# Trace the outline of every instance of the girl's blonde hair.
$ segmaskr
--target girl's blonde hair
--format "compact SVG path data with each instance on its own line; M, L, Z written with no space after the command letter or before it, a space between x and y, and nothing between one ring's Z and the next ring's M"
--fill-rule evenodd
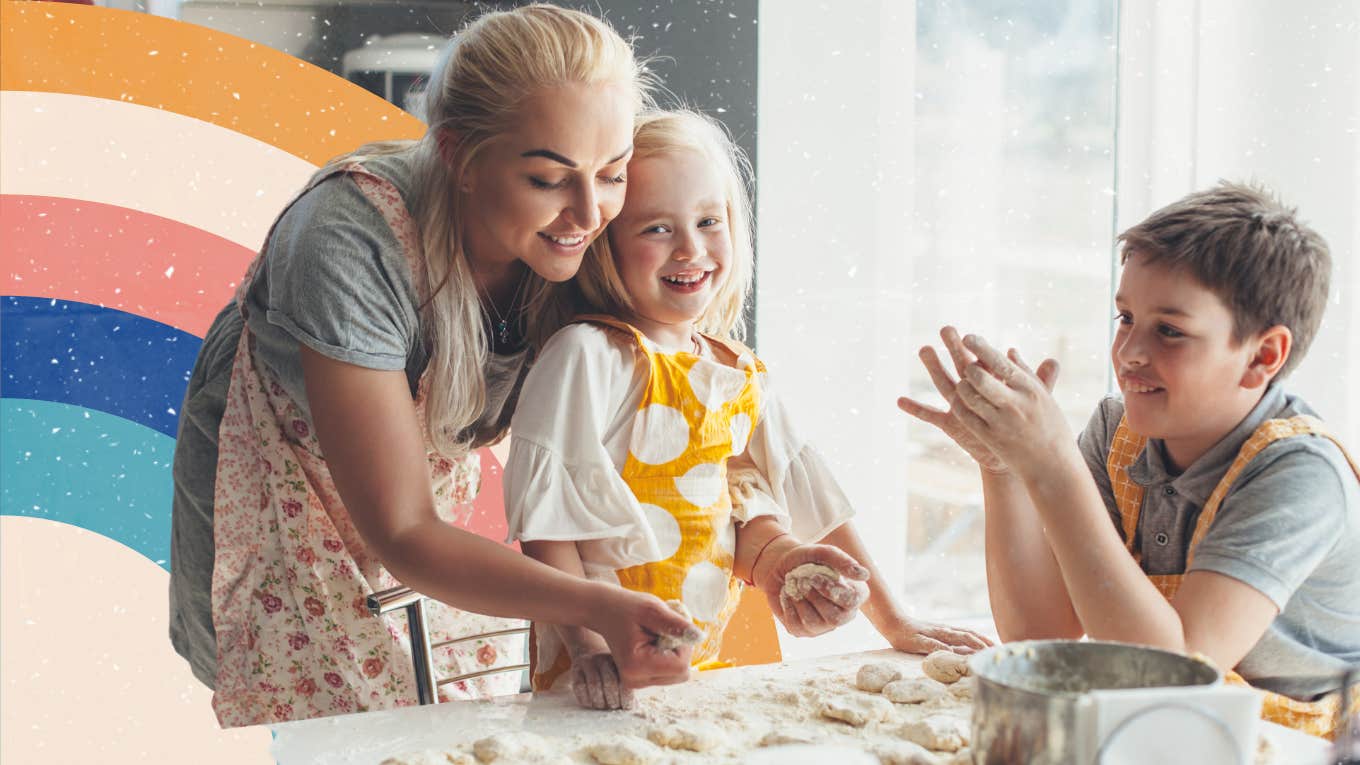
M748 160L722 124L695 110L648 111L639 116L635 132L633 161L689 150L714 163L722 174L732 252L723 281L709 306L696 321L698 331L722 338L744 337L743 311L752 286L754 266L750 198L751 168ZM538 331L549 333L573 319L572 314L602 313L627 318L634 310L616 266L608 229L588 250L574 281L552 286L557 296L539 315ZM535 338L541 345L546 335Z
M636 112L650 105L654 79L628 43L606 23L587 14L544 3L480 16L447 44L432 72L423 100L428 131L419 141L375 142L330 162L321 172L369 157L406 152L412 157L414 185L411 206L421 233L424 272L414 275L418 293L425 296L419 311L429 349L426 422L434 447L455 458L467 453L474 445L497 440L504 432L472 432L488 401L484 376L488 343L479 296L462 238L460 184L469 167L490 140L510 130L522 103L541 89L576 83L623 83L633 90ZM551 285L530 271L523 286L533 305L548 304ZM518 316L526 336L537 336L530 309ZM449 162L441 152L440 140L446 137Z

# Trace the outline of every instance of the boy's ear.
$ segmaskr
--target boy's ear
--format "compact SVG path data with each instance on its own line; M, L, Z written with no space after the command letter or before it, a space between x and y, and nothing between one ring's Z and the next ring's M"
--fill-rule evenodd
M1275 377L1286 362L1292 349L1292 332L1284 325L1275 325L1264 330L1255 341L1256 351L1242 378L1242 386L1248 388L1264 387Z

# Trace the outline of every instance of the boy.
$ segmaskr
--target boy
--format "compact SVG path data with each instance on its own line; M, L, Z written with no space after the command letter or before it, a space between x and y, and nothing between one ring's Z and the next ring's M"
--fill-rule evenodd
M1057 364L1048 360L1033 373L1013 350L1005 357L981 339L946 328L941 333L961 379L955 382L929 347L920 356L951 409L941 412L904 397L898 406L948 433L981 464L986 512L986 554L990 596L999 633L1004 640L1088 636L1205 654L1268 693L1263 717L1326 737L1334 725L1342 669L1360 660L1360 472L1303 401L1274 384L1301 361L1320 323L1328 293L1330 258L1325 242L1267 194L1247 186L1223 184L1177 201L1121 235L1123 272L1116 298L1119 324L1110 354L1123 396L1104 399L1079 438L1074 440L1051 394Z

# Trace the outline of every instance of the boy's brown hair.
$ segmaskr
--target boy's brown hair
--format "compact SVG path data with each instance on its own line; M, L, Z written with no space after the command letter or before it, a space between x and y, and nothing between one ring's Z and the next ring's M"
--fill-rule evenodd
M1222 182L1211 189L1195 192L1159 210L1118 236L1122 243L1121 264L1134 254L1142 255L1149 262L1184 269L1223 300L1234 318L1233 336L1235 343L1275 325L1285 325L1292 333L1292 348L1276 379L1283 377L1300 364L1318 330L1329 294L1331 260L1327 244L1318 233L1298 220L1295 209L1286 207L1265 189L1238 183Z

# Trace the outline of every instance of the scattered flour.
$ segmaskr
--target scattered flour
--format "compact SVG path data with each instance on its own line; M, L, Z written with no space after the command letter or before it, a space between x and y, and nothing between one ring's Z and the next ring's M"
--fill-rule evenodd
M526 731L516 731L496 734L476 741L473 746L473 752L479 763L512 762L535 762L548 759L553 753L548 741L534 733Z
M726 735L722 729L712 723L696 720L690 720L653 728L647 734L648 739L655 744L665 748L698 752L705 752L722 746L726 741Z
M963 721L951 716L933 715L920 720L909 722L899 730L899 736L906 740L920 745L933 751L956 752L968 744L969 732Z

